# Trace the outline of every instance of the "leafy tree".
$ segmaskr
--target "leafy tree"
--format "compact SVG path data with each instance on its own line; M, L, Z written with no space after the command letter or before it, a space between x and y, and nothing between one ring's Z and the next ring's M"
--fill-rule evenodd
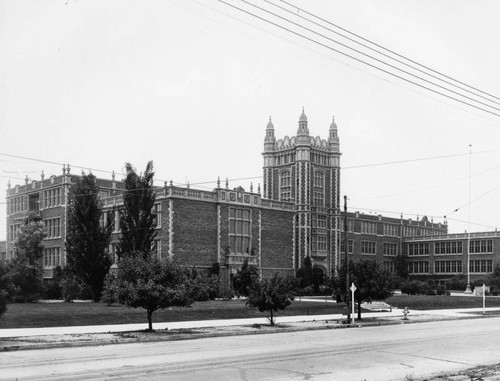
M401 283L400 287L403 294L414 295L421 295L429 293L432 291L433 286L427 281L416 279L408 280Z
M119 260L118 269L118 289L119 299L121 303L134 308L143 308L147 310L148 328L149 332L153 330L152 319L152 315L155 310L176 306L185 307L191 306L192 301L189 295L188 279L185 272L180 266L169 260L165 259L160 259L151 255L145 255L139 253L136 255L126 255Z
M498 295L500 292L500 265L497 264L493 270L493 272L488 278L488 283L490 286L490 292L494 295Z
M296 276L299 281L299 284L300 288L305 288L312 285L313 281L314 274L313 273L313 267L311 259L308 255L303 260L302 266L297 270L297 272Z
M0 318L7 310L7 302L9 294L12 292L13 286L9 267L6 262L0 260Z
M148 161L144 174L138 175L130 163L126 163L126 168L125 191L123 195L123 208L120 219L121 237L117 250L118 257L120 258L126 255L134 255L139 253L147 257L151 251L156 235L155 229L156 223L156 217L153 211L156 196L153 184L153 161Z
M43 256L43 240L46 236L46 230L43 222L37 221L32 221L22 225L14 243L15 257L24 263L31 265L35 265L42 266L41 260Z
M31 221L21 227L14 244L15 257L10 264L10 268L12 275L12 282L14 289L12 295L12 299L17 302L32 302L40 298L43 292L43 270L42 266L43 248L43 240L46 236L46 232L44 223Z
M118 284L116 275L113 273L107 273L104 283L104 286L101 299L103 301L109 306L118 301Z
M249 296L250 291L253 285L258 279L259 277L257 269L253 266L249 265L247 257L243 264L241 269L237 271L237 272L233 278L233 285L235 292L238 297L243 296Z
M408 271L408 264L407 257L404 256L400 254L399 254L394 258L395 268L396 273L400 278L404 279L408 279L409 274Z
M294 281L289 277L285 277L277 273L270 279L265 279L261 281L257 280L253 285L250 291L249 297L246 304L256 308L261 312L269 311L269 319L271 327L275 324L273 314L279 310L283 310L290 305L294 298Z
M350 282L354 284L357 288L354 294L354 301L358 306L358 319L361 319L361 305L364 301L379 300L384 300L392 295L394 288L394 280L392 274L381 268L377 262L373 261L365 261L355 262L349 261L349 276ZM334 282L334 287L345 295L346 291L346 283L345 266L337 270L337 277ZM347 292L351 292L349 289Z
M102 211L99 202L99 191L95 176L91 174L82 174L81 179L77 179L75 184L70 189L69 197L68 228L66 242L67 263L76 276L84 282L90 289L92 300L97 303L100 299L105 277L113 261L108 252L108 248L111 237L113 220L111 212L108 216L106 225L101 223Z

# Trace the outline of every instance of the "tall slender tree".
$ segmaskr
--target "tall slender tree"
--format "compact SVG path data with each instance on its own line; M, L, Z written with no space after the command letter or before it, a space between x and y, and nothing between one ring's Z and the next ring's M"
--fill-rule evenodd
M121 238L117 250L119 258L129 255L135 255L139 253L146 257L151 253L153 243L156 236L155 228L156 222L156 216L153 209L155 202L155 192L153 184L154 171L153 170L153 162L149 161L143 174L138 175L130 163L126 163L126 169L125 190L123 198L123 202L124 206L120 218Z
M95 302L99 301L104 284L104 280L112 263L108 250L112 230L113 214L109 212L108 219L102 219L102 209L99 203L99 190L94 175L84 173L81 178L76 180L69 193L69 209L67 227L68 227L66 241L67 262L69 267L78 278L89 286L92 298Z

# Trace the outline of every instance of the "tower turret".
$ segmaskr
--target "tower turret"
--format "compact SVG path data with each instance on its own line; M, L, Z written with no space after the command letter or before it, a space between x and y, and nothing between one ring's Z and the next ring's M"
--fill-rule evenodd
M266 134L264 142L264 152L271 152L275 151L276 145L276 140L274 132L274 127L271 120L271 116L270 115L269 120L269 121L266 128Z
M337 126L333 117L331 125L330 124L328 143L329 143L330 151L335 152L339 152L339 140Z
M299 118L299 126L297 132L297 144L309 144L310 142L309 132L308 127L308 123L307 118L304 112L304 108L302 108L302 113Z

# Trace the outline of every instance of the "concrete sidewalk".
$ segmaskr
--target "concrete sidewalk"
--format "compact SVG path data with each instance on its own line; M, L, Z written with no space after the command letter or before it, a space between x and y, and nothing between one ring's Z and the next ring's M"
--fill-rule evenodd
M108 325L56 327L36 328L0 329L0 338L15 337L23 337L49 335L79 334L96 333L108 333L138 331L147 329L147 321L143 324L130 324ZM260 324L268 324L268 320L265 316L260 318L234 319L208 320L196 321L170 322L158 322L152 324L155 330L195 328L229 326ZM440 316L456 318L465 318L482 314L483 308L466 308L464 309L430 310L410 310L409 318L426 315L433 316ZM277 323L335 320L345 320L345 315L337 314L332 314L328 315L276 316ZM362 318L398 318L403 316L401 309L394 308L391 312L362 312ZM495 311L500 311L500 307L490 307L484 310L488 312Z

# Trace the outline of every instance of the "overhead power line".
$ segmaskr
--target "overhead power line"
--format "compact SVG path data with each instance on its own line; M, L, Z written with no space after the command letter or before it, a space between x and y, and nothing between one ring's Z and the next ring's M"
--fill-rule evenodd
M471 101L476 102L484 106L489 107L500 112L500 108L492 106L486 103L448 88L447 87L426 79L394 65L363 52L339 41L306 27L257 5L245 0L239 0L242 2L262 11L263 11L291 24L308 31L348 49L371 59L377 62L408 75L444 90L465 98ZM267 3L274 4L267 0L263 0ZM479 97L484 99L483 95ZM307 18L302 18L304 19L309 21ZM422 71L424 74L429 75L428 74ZM486 100L491 102L488 98ZM439 80L442 79L435 77ZM499 104L493 101L495 103Z
M282 2L296 9L301 12L309 15L327 24L332 26L368 43L407 61L457 83L495 99L500 100L500 98L487 92L483 91L479 89L431 68L414 60L396 52L381 45L360 35L355 33L332 22L316 15L285 0L279 0ZM346 38L369 49L374 50L368 46L346 36L339 34ZM450 82L452 86L463 89L463 88ZM304 17L299 14L299 15L290 11L292 13L302 18ZM267 0L263 0L269 3L277 6ZM328 28L326 28L334 33L338 33ZM384 55L386 54L376 50L380 54ZM420 70L416 68L414 70ZM498 102L492 101L494 102L498 104Z
M431 92L492 115L499 117L500 114L464 100L419 83L414 80L406 78L400 75L359 58L334 48L331 46L278 23L223 0L218 0L219 2L239 11L272 25L313 43L344 56L396 78ZM471 101L485 106L494 110L500 110L493 106L485 104L484 102L473 99L468 96L424 79L419 76L405 71L390 64L383 62L384 64L406 73L422 81L430 83L434 86L442 88L449 92L454 93L460 97L471 100ZM281 16L275 15L279 18L309 31L323 38L331 39L317 32L302 26L292 21ZM240 1L274 15L274 13L250 3L245 0ZM382 61L361 52L357 53L367 56L378 61ZM348 49L357 50L349 47ZM345 44L340 44L345 46Z

